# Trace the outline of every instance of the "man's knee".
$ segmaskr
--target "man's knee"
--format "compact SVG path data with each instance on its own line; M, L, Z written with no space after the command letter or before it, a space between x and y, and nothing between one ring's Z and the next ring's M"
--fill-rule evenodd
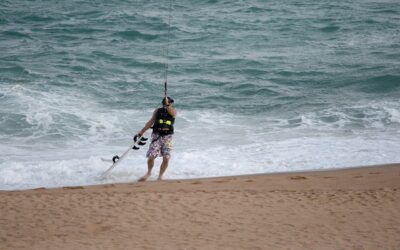
M163 159L163 163L168 163L170 158L169 156L164 156Z

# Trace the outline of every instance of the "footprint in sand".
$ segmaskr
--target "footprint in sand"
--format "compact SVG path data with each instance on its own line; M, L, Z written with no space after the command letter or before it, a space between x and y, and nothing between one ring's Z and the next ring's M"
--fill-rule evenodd
M194 181L196 182L192 182L191 184L195 185L202 184L202 182L200 181Z
M229 181L230 180L216 180L218 181L214 181L214 183L225 183Z
M381 174L381 172L371 172L368 174L374 175Z
M364 176L353 176L353 178L362 178Z
M104 225L106 226L104 226L98 223L94 223L96 224L90 224L86 225L86 230L91 233L97 234L98 233L104 232L109 230L113 227L109 226Z
M72 186L68 187L63 187L64 190L69 190L80 189L84 189L84 187L80 186Z
M289 178L292 180L303 180L308 179L306 177L302 176L293 176Z

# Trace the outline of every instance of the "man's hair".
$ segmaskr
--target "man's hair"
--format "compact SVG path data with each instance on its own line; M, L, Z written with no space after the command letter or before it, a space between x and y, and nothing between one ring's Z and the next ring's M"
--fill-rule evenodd
M169 103L174 103L174 100L172 98L168 97L167 96ZM165 105L166 105L165 100L165 98L162 99L162 104Z

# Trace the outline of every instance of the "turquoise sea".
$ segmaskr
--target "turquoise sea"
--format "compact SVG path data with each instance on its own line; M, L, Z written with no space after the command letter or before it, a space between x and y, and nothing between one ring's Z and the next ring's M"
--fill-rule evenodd
M400 162L400 3L396 0L317 1L303 0L196 1L192 0L173 1L81 0L60 1L56 0L1 0L0 6L0 186L3 190L134 181L146 172L145 148L131 153L104 181L97 178L110 164L101 160L123 152L130 145L133 135L141 128L161 102L164 90L164 65L168 63L168 94L173 98L178 112L173 155L165 179L173 179L333 168Z

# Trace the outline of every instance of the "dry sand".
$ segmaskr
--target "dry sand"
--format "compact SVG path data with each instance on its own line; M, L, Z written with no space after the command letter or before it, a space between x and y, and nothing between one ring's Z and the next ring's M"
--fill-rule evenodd
M0 191L0 249L134 249L354 249L400 249L400 165L389 165L341 170L243 176L189 180L173 180L169 181L81 187L69 187L57 189L41 189L22 191Z

